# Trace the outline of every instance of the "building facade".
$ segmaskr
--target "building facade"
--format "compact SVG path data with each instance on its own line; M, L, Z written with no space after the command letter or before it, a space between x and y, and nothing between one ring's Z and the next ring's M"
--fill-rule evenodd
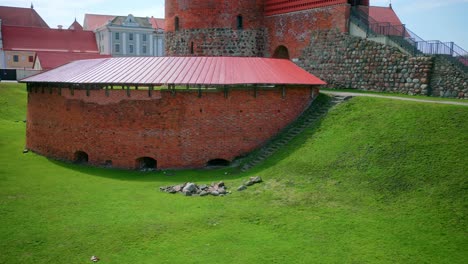
M130 56L164 56L164 29L157 27L159 23L152 23L152 18L135 17L131 14L127 16L106 16L85 14L84 30L91 30L95 32L97 44L102 55L110 55L115 57Z

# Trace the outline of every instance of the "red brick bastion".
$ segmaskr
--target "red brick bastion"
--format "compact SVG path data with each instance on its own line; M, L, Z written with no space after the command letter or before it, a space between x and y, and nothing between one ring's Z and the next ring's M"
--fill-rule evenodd
M88 97L85 90L74 90L72 95L69 88L54 89L31 88L28 94L27 133L27 148L45 156L61 160L75 161L80 158L80 153L87 153L89 164L98 166L109 165L120 168L139 168L143 157L151 158L157 161L157 168L194 168L206 166L209 161L220 159L230 161L255 149L263 144L302 113L312 100L310 88L289 88L283 98L282 89L260 89L256 92L252 89L231 90L226 99L223 91L203 91L200 98L198 92L178 92L174 95L169 91L154 91L151 98L145 90L131 90L129 98L126 90L108 90L108 97L105 90L91 90Z
M92 165L132 169L137 168L197 168L209 165L227 165L235 159L259 147L297 118L311 103L323 81L301 69L288 60L258 58L191 57L133 57L76 61L47 72L22 80L27 83L28 97L26 148L53 159L88 163Z

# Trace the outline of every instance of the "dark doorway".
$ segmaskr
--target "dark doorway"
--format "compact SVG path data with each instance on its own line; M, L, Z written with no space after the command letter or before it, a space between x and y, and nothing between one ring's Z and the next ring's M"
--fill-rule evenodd
M88 162L88 154L86 152L82 151L76 151L74 155L74 163L79 164L87 164Z
M207 162L207 167L226 167L230 165L231 163L230 161L223 159L214 159Z
M141 170L145 170L150 169L148 170L153 170L157 168L157 161L154 159L150 157L141 157L136 160L136 168Z
M289 52L287 48L285 46L281 45L277 47L274 53L273 58L288 59L289 59Z

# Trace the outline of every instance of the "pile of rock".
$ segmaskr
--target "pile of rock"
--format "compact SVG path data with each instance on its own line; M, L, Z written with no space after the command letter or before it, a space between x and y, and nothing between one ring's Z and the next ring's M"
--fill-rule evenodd
M194 196L192 195L205 196L209 195L216 196L223 196L230 193L225 185L223 181L217 183L213 183L210 185L199 185L190 182L182 184L171 186L160 187L161 191L174 194L175 193L181 193L186 196Z
M250 177L250 179L242 185L237 188L238 191L242 191L247 189L247 186L250 186L255 184L260 183L263 181L261 177L260 176L256 176L254 177Z

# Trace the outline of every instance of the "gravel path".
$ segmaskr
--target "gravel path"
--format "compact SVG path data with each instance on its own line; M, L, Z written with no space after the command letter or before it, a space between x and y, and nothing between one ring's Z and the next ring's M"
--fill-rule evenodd
M440 104L453 105L457 105L468 106L468 102L463 102L445 101L441 101L429 100L414 98L410 98L391 96L387 96L375 94L358 93L346 92L324 91L320 91L321 93L333 95L344 96L350 96L354 97L359 96L370 97L383 98L396 100L409 101L419 102L426 103Z

